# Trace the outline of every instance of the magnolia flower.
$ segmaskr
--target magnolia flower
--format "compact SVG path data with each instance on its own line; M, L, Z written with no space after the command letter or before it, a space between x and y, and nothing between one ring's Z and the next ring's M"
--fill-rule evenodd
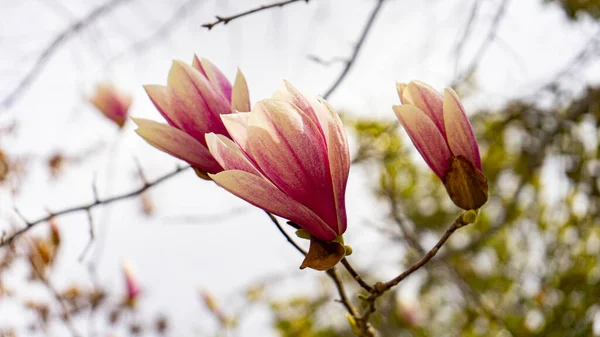
M125 278L126 288L126 302L131 305L133 305L141 292L141 289L137 279L134 273L132 266L129 262L123 262L123 270Z
M219 173L222 169L209 152L206 145L205 134L211 132L229 137L229 133L220 117L235 111L250 111L250 106L248 88L243 75L239 70L233 87L219 69L207 60L195 57L192 66L180 61L174 61L168 76L167 86L155 85L146 85L144 88L155 106L165 119L169 125L139 118L133 119L138 126L137 133L153 146L191 164L200 177L207 178L206 173Z
M225 115L221 117L233 141L225 136L212 133L205 135L209 150L225 171L209 176L218 184L235 195L260 208L292 221L320 240L332 241L345 232L347 223L345 205L345 192L349 169L349 154L345 132L339 117L324 99L304 97L290 82L284 82L284 87L271 98L259 101L250 112Z
M471 126L458 96L451 88L446 88L443 96L425 83L413 81L408 84L397 83L397 89L402 105L393 106L396 115L407 132L413 143L428 165L443 182L453 202L458 206L467 210L480 208L487 200L487 181L482 172L482 167L478 145Z
M128 111L132 101L132 97L110 84L105 83L97 85L95 93L93 97L89 98L89 102L93 104L103 115L115 123L120 127L123 127L128 117Z

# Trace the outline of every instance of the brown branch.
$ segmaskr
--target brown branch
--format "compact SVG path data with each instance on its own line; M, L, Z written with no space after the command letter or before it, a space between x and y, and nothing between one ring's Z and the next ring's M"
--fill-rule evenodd
M410 275L428 263L438 252L456 230L468 224L463 219L464 213L461 213L447 230L436 244L419 260L393 279L387 282L378 282L373 286L374 290L365 300L367 307L358 320L364 324L369 323L370 315L375 312L375 301L386 292L397 285Z
M418 237L409 229L405 219L402 214L398 206L398 201L396 197L396 193L391 187L390 190L386 191L386 196L390 205L390 210L391 216L395 223L397 224L408 247L414 249L420 254L424 254L425 252L419 241Z
M69 310L67 304L64 299L61 295L51 283L48 276L47 277L42 269L40 269L40 262L42 258L38 250L34 246L33 242L29 241L28 243L32 252L36 255L29 256L29 261L32 269L36 276L40 281L52 295L60 306L62 310L62 316L64 323L66 327L70 332L73 337L78 337L83 336L78 331L74 323ZM34 258L40 259L39 261L35 261Z
M182 166L173 171L162 176L150 182L146 182L139 188L124 194L104 199L100 199L97 195L94 196L94 200L89 203L74 207L65 209L57 212L52 212L46 216L33 221L28 221L16 208L15 211L25 224L25 226L0 241L0 247L9 245L17 238L38 224L50 220L51 218L67 214L83 211L88 211L97 206L110 204L114 202L130 198L138 195L150 188L157 185L182 172L189 168L191 166Z
M230 16L216 16L216 20L214 22L208 23L201 25L209 30L211 30L215 25L222 24L226 24L233 20L252 14L258 12L277 7L282 7L289 4L302 1L308 4L309 0L290 0L284 1L277 2L267 5L262 5L256 8Z
M347 260L348 259L344 258L341 261L342 264L349 273L356 281L361 287L370 293L374 291L373 287L366 283L362 278L355 270Z
M455 231L463 226L467 225L463 219L463 213L461 213L436 244L433 248L428 251L422 258L406 270L393 279L383 284L384 287L379 290L386 291L395 286L401 282L407 277L414 272L422 267L430 261L438 252L441 248Z
M454 49L454 56L455 60L454 69L455 77L457 77L460 60L460 58L462 55L462 51L467 41L472 30L472 26L475 20L478 11L482 2L477 0L475 0L473 4L462 35L458 41Z
M265 211L265 212L276 226L278 229L287 240L289 243L293 245L295 249L305 256L307 255L307 252L298 245L285 231L275 216L269 212Z
M365 332L363 337L373 337L374 335L372 328L368 322L360 320L359 312L350 301L344 286L343 282L339 276L335 267L326 272L327 274L333 281L340 297L339 302L344 305L348 312L357 323L360 330ZM283 228L275 216L269 212L265 211L265 212L281 233L294 248L304 256L308 253L298 245ZM347 264L354 274L358 275L347 262L345 258L341 261L345 266ZM365 283L367 287L372 289L370 286Z
M29 88L40 74L45 65L50 59L60 48L64 44L75 34L82 30L99 18L108 13L116 7L132 0L111 0L96 8L83 18L73 23L56 36L43 50L36 60L31 68L19 82L0 103L0 107L7 107L14 103L25 90Z
M378 0L366 23L364 27L360 37L354 48L353 52L350 58L345 62L346 64L344 68L341 73L336 80L323 96L324 99L327 99L338 87L343 81L347 75L354 64L361 49L365 41L367 36L370 31L377 16L380 13L384 0Z
M327 275L331 277L338 290L338 294L339 294L341 299L340 301L346 308L349 313L354 317L358 317L358 312L356 308L352 305L346 293L344 285L335 268L327 270Z

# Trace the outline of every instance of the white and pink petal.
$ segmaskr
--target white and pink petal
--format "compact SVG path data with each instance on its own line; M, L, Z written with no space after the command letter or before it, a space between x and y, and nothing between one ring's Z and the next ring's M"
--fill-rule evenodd
M226 115L222 115L221 118L228 132L231 137L240 147L243 151L247 152L248 125L249 117L249 112L239 113L234 113Z
M452 154L444 138L437 127L433 122L423 111L412 105L405 104L393 106L393 110L415 146L426 162L438 177L443 180L448 168Z
M209 173L216 173L222 170L220 165L214 159L206 147L186 133L174 127L161 123L150 120L135 117L134 122L139 126L135 131L145 140L151 145L162 151L187 162L193 166Z
M200 59L200 63L205 75L208 79L212 86L214 88L230 103L232 99L232 85L224 74L212 63L205 58Z
M249 112L251 108L250 103L249 92L246 80L242 72L238 69L235 81L232 89L231 100L231 108L232 112Z
M444 127L443 104L443 99L442 95L430 86L420 81L412 81L404 88L398 87L400 94L400 89L402 89L402 96L401 100L403 104L413 105L423 111L434 123L445 138L446 135Z
M224 170L238 170L261 176L260 172L256 169L246 156L240 149L239 146L230 139L222 135L218 135L213 133L206 134L206 140L209 151Z
M172 90L173 96L173 102L177 107L188 115L199 120L198 125L203 125L203 133L212 132L225 134L226 130L220 118L220 114L227 114L231 112L230 103L225 98L214 90L206 78L196 69L180 61L174 61L168 77L168 87Z
M234 170L228 170L210 176L217 184L235 195L259 208L297 223L311 234L322 240L329 241L335 239L339 234L330 228L321 218L310 209L292 198L262 177L244 171Z
M478 145L474 132L459 98L455 91L448 87L445 91L443 106L445 128L447 133L447 139L450 149L454 156L463 156L472 163L475 167L481 171L482 167Z
M317 214L328 224L337 231L337 218L334 200L326 145L320 130L309 117L292 104L286 101L267 99L256 104L249 116L247 145L249 155L260 168L261 172L280 189L294 199L313 210Z

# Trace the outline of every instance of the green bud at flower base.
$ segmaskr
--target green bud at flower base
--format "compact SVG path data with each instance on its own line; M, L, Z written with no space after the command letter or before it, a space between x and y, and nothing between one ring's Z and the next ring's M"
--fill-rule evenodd
M295 233L295 235L299 238L303 239L310 240L311 236L309 232L304 229L298 229Z
M462 221L466 224L474 223L477 217L477 211L473 210L469 210L462 214Z
M345 255L348 256L352 254L353 252L353 250L351 246L347 245L344 246L345 250Z

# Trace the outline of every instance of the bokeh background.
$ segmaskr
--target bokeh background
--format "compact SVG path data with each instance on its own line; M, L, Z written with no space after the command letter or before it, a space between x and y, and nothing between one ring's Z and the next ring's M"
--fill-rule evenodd
M600 207L600 172L598 130L600 119L600 1L486 0L425 1L385 0L368 26L368 22L379 0L321 0L301 1L246 16L208 30L201 24L264 5L267 1L201 0L170 1L140 0L0 0L0 230L6 236L47 214L94 201L94 188L101 199L126 194L176 169L182 163L150 147L137 136L130 121L120 130L87 102L98 83L109 82L134 96L129 115L161 120L141 86L164 83L173 58L191 62L194 53L210 60L232 79L238 67L247 76L252 102L271 96L285 78L304 91L325 95L348 66L348 72L328 98L346 122L353 162L347 195L349 227L344 240L355 249L349 259L369 282L388 279L401 272L434 244L459 212L417 153L394 117L391 106L398 103L394 82L420 79L440 90L451 85L463 98L478 137L491 196L475 224L458 231L433 261L379 300L373 323L382 336L600 336ZM142 193L120 201L54 218L61 242L53 247L50 222L41 222L11 244L0 247L0 336L353 336L331 281L321 272L297 269L302 259L263 213L186 169ZM143 290L135 306L122 304L126 291L121 262L129 261ZM360 291L342 270L356 305ZM30 257L52 247L40 266Z

